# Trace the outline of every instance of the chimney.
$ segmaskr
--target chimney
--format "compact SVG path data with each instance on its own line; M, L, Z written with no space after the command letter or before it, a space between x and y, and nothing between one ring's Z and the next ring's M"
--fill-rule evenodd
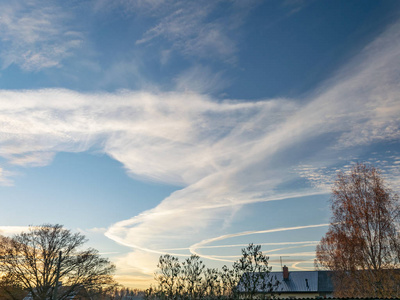
M288 279L289 281L289 271L287 266L285 265L284 264L283 271L283 280L287 281Z

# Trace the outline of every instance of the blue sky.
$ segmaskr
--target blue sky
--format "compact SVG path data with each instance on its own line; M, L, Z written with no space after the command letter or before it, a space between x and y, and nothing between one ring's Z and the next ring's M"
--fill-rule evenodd
M397 192L400 188L400 26L398 1L177 1L131 0L45 1L0 1L0 193L2 208L0 212L0 232L10 235L32 224L59 223L88 236L90 244L117 264L117 280L130 287L146 287L152 278L160 254L170 253L184 257L194 253L202 256L209 267L220 267L238 258L241 248L251 242L262 244L275 271L280 268L280 256L291 270L312 269L315 245L326 232L330 214L328 202L331 184L338 170L348 170L354 162L369 162L381 168L390 186Z

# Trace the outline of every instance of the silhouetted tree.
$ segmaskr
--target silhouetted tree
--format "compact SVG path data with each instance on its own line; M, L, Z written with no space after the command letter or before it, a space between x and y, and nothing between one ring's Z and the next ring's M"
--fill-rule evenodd
M246 248L242 249L242 258L233 264L233 270L224 265L221 273L216 269L206 268L199 256L193 255L188 258L181 264L177 258L167 254L160 257L158 266L159 270L155 274L155 278L157 285L146 290L146 298L171 299L218 299L223 297L228 298L239 298L239 292L238 286L240 281L241 285L240 291L244 297L248 297L253 298L256 293L271 293L277 285L277 281L269 276L268 258L260 250L261 246L255 246L251 244Z
M209 298L218 298L222 296L223 294L223 290L221 284L220 274L217 268L208 268L204 271L203 272L204 276L201 291L202 289L202 294L207 296Z
M103 286L114 284L112 274L115 268L108 259L100 257L96 249L79 250L86 241L85 237L78 233L73 234L70 230L66 230L60 225L30 226L29 231L16 235L0 245L0 270L7 278L30 292L33 299L49 299L58 300L65 299L83 287L88 290L95 290ZM58 288L58 282L63 284L63 288Z
M203 271L205 268L205 266L198 255L192 255L182 263L182 278L183 286L186 296L192 299L196 299L201 297L204 293L202 284L203 276Z
M242 275L242 274L243 273L236 269L231 269L225 265L224 265L220 274L222 289L222 295L223 295L229 298L237 298L239 294L237 288Z
M182 267L180 263L178 258L167 254L163 256L160 256L158 265L157 266L159 270L155 275L155 278L158 283L157 291L160 297L172 298L181 293L182 288L182 284L180 274L181 276L181 269Z
M335 271L334 282L336 295L346 297L400 297L400 287L398 283L400 279L400 273L395 269L399 267L400 251L400 237L399 233L400 209L398 196L387 187L379 171L375 167L364 164L356 164L349 173L340 172L332 188L331 207L333 216L329 229L316 248L316 264L325 268Z
M239 292L243 293L248 298L253 299L255 295L262 293L273 293L279 284L276 278L272 278L270 275L271 267L268 266L268 261L269 257L265 256L261 251L261 245L248 244L250 245L242 250L242 257L238 261L233 264L234 273L241 274L240 278L241 278L237 288Z

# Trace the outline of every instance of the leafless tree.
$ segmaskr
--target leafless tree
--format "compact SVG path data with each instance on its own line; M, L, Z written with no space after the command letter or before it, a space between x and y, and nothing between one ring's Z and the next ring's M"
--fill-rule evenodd
M185 260L182 264L182 280L184 289L186 292L186 296L190 299L200 299L204 295L203 286L202 281L203 283L203 272L205 269L205 264L201 261L199 256L195 255L191 255L190 257Z
M240 279L237 289L247 297L245 298L253 299L258 294L267 293L271 294L275 291L279 284L277 280L270 275L271 267L268 266L269 257L268 257L262 253L260 245L249 244L246 248L242 249L242 257L238 261L233 264L233 268L236 273L241 274Z
M155 278L158 283L158 287L157 290L159 294L169 299L175 298L181 294L182 286L182 281L180 276L181 272L181 265L178 258L167 254L159 257L159 262L157 266L159 271L155 274Z
M274 290L278 283L276 279L269 277L268 257L261 252L261 246L250 245L242 250L242 258L233 264L233 269L223 266L221 272L214 268L206 268L199 256L193 255L188 258L181 264L178 258L167 254L160 257L158 266L159 270L155 273L155 278L157 285L146 290L146 299L230 299L242 297L243 298L252 298L259 293L270 293ZM241 285L240 294L239 293L238 285Z
M222 295L230 299L238 298L237 288L242 275L242 274L243 273L236 269L231 269L225 265L224 265L220 274L222 289Z
M385 183L379 170L372 166L358 163L354 166L349 173L340 172L333 186L331 199L332 219L327 233L321 240L316 249L316 265L335 271L334 282L336 295L344 297L400 297L400 288L399 283L400 275L398 271L400 255L400 237L399 233L400 209L398 196L389 189Z
M203 291L203 295L206 295L208 298L213 299L220 298L223 294L223 290L221 284L220 274L217 268L208 268L203 271L204 276L201 290Z
M74 294L80 289L95 290L102 286L110 285L114 283L112 276L115 268L106 258L102 258L95 249L79 250L86 241L85 237L78 233L73 233L69 230L64 229L62 225L42 225L40 226L31 226L28 232L24 232L6 240L0 246L0 271L4 273L8 279L20 285L30 293L33 299L45 299L62 300ZM63 287L58 287L61 282Z

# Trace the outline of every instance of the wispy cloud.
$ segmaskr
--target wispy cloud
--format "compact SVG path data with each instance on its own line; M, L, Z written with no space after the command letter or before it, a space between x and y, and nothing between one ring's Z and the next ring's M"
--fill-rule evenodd
M55 2L49 1L34 1L20 1L2 2L0 5L0 33L1 49L0 54L3 68L6 68L12 64L15 64L28 71L34 71L46 68L59 66L62 60L70 55L73 50L79 47L82 41L82 34L72 28L67 22L69 16L62 8L57 6Z
M5 236L12 236L16 234L20 234L21 232L25 232L29 230L29 227L25 226L0 226L0 235Z
M1 167L0 168L0 185L7 186L8 186L12 185L12 181L11 177L14 175L16 175L8 171Z
M231 225L224 220L234 217L241 206L252 203L285 199L327 193L326 188L312 184L299 189L290 184L301 177L295 169L314 161L323 152L334 158L345 149L365 148L373 143L398 140L400 108L399 103L400 87L395 79L399 77L400 49L397 43L400 33L399 24L395 24L361 53L359 57L307 99L267 99L256 102L231 101L218 101L201 94L180 92L163 93L126 91L114 93L81 93L59 89L12 91L0 90L0 156L7 160L8 167L15 165L42 165L50 163L53 154L61 151L74 152L95 150L102 151L122 163L129 174L140 178L180 185L182 189L173 193L154 208L110 227L106 233L109 238L136 249L136 253L153 259L174 241L177 248L185 248L209 237L211 229L214 236L220 236ZM136 268L144 272L149 269L137 261ZM122 258L126 264L134 259L132 254ZM339 158L330 160L332 166L342 162ZM297 151L306 145L307 151Z
M235 61L238 41L231 38L232 33L242 25L247 14L257 3L253 1L246 1L246 3L232 2L228 4L225 2L224 15L211 21L209 17L218 6L222 5L220 0L206 3L173 1L164 4L160 3L156 6L152 6L151 13L159 17L159 21L157 25L146 31L141 39L137 40L136 44L149 44L160 38L169 42L171 49L178 51L182 54L190 56L205 57L221 60L231 63ZM150 5L146 5L147 10Z
M218 237L215 237L201 241L193 245L189 248L191 253L213 260L228 261L233 261L231 260L213 255L206 255L198 253L197 250L204 247L209 244L222 241L222 240L229 239L237 237L253 235L262 234L274 233L279 232L308 229L311 228L326 227L330 224L318 224L314 225L309 225L292 227L280 228L269 229L265 230L251 231L222 235ZM315 242L306 242L296 242L292 243L288 242L275 244L272 245L280 245L284 244L287 245L292 244L296 244L296 246L290 247L285 247L272 250L268 252L268 256L277 256L274 254L270 254L271 252L278 251L306 246L315 246ZM307 256L309 255L304 255L296 254L296 256ZM271 243L266 243L263 245L271 245ZM312 255L315 255L314 251Z
M398 154L394 151L389 151L391 152L382 154L372 153L368 154L369 160L365 161L359 157L352 157L350 164L344 165L342 164L350 161L348 159L340 158L338 160L338 165L333 165L329 167L313 165L304 165L302 164L295 168L295 172L299 174L302 178L306 178L310 183L311 185L320 190L330 192L333 184L339 171L346 173L350 172L353 165L358 162L362 162L373 165L380 170L385 181L393 190L398 191L400 190L400 166L395 162Z
M229 85L228 81L224 79L223 72L213 72L210 68L198 65L197 65L185 71L175 78L176 85L176 89L179 91L185 92L189 91L199 93L208 93L208 94L222 90Z

